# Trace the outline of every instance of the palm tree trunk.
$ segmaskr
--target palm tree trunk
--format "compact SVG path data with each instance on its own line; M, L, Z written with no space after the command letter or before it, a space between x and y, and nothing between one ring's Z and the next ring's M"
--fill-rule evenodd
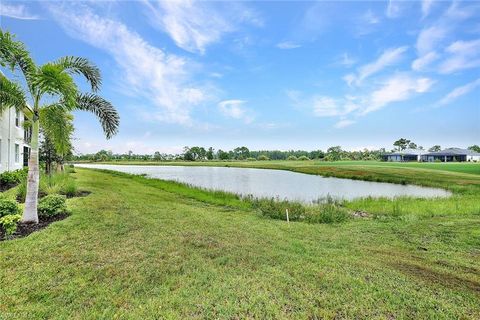
M25 207L22 220L24 222L29 222L38 223L37 203L38 203L39 175L39 160L38 156L39 148L38 142L39 138L39 123L38 119L33 121L32 130L31 149L28 165L27 194L26 194Z

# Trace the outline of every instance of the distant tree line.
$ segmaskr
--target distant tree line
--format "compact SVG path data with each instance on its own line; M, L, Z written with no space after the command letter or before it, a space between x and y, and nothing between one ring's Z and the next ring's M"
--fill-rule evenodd
M322 160L329 161L352 160L382 160L382 155L386 153L385 147L377 150L370 150L366 149L359 151L350 151L344 150L339 146L332 146L325 151L319 150L310 151L298 150L280 151L282 150L250 150L245 146L237 147L232 150L224 150L220 149L216 150L212 147L207 148L198 146L189 147L185 146L182 153L176 154L172 154L162 153L158 151L151 154L136 154L131 151L121 154L117 154L107 150L100 150L98 153L77 155L68 158L74 160L103 161L120 161L124 160L137 161L172 161L176 160L193 161L201 161L218 160L222 161L233 160L243 161L266 160ZM390 151L401 151L409 148L414 149L425 149L408 139L402 138L393 143L394 148ZM442 150L440 145L435 145L427 150L433 152ZM480 153L480 148L477 144L467 148Z
M157 152L150 154L136 154L131 151L123 154L117 154L107 150L100 150L98 153L77 155L73 156L71 160L106 161L136 160L143 161L171 161L175 160L196 161L221 160L221 161L232 160L246 161L261 160L324 160L328 161L349 160L377 160L381 159L381 155L386 152L384 148L377 150L347 151L338 146L329 147L326 151L318 150L311 151L297 150L282 151L280 150L251 150L244 146L239 147L229 150L215 149L211 147L207 148L196 146L192 147L184 147L183 152L179 154L169 154Z

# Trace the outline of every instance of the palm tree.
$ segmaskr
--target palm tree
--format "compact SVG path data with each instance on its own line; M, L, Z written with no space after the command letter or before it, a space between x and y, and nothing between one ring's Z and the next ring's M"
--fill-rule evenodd
M69 142L71 132L69 118L70 113L75 110L82 110L94 113L99 120L108 139L118 132L119 116L113 105L96 94L101 84L101 77L99 69L87 59L77 57L67 56L37 67L23 43L16 41L11 34L0 29L0 65L9 68L11 72L19 71L23 76L25 89L19 84L9 79L0 71L0 112L12 107L23 110L27 105L27 93L30 97L32 105L30 123L32 128L31 149L28 164L28 175L25 208L22 221L38 223L37 207L39 179L39 161L38 154L40 125L61 153ZM82 75L91 86L92 93L80 93L74 80L73 75Z

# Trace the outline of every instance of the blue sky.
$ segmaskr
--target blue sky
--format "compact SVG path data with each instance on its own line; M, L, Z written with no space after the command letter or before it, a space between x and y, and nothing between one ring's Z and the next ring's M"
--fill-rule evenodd
M183 146L197 145L228 149L243 145L253 149L324 149L337 144L349 150L366 148L391 147L393 141L401 137L409 138L427 148L435 144L464 147L480 143L480 2L441 1L307 2L246 2L146 1L33 2L5 1L0 2L1 28L12 32L27 45L36 61L41 64L67 54L88 57L100 67L104 78L101 94L116 106L121 116L120 134L108 141L104 139L99 125L93 115L82 113L75 114L75 149L83 154L104 148L117 152L180 152Z

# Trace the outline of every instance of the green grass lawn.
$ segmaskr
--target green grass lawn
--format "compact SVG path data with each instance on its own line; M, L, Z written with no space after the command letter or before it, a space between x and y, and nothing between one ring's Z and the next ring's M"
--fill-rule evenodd
M34 319L41 318L80 319L236 318L435 319L480 319L480 209L478 200L480 175L454 172L460 170L440 171L434 166L427 169L391 167L382 165L366 168L367 164L341 164L333 174L349 176L357 174L366 179L403 179L407 182L425 178L427 185L441 185L453 191L455 195L427 215L425 208L411 213L418 200L405 199L400 216L387 214L381 219L353 219L346 223L329 225L286 222L264 218L233 196L192 189L173 183L93 170L77 169L76 177L80 188L93 191L88 197L69 199L72 216L26 238L0 242L0 319ZM317 174L331 174L331 168L297 162L286 169ZM393 202L385 200L369 200L364 203L352 202L349 206L391 207Z

